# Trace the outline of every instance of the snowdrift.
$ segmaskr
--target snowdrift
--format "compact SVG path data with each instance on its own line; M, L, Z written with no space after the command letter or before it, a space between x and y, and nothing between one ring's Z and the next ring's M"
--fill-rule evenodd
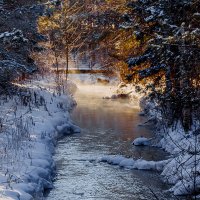
M23 200L36 199L40 199L43 195L44 190L53 188L52 180L55 170L55 164L52 157L56 143L57 138L64 135L80 132L80 128L73 124L69 116L69 112L75 104L74 100L70 95L64 94L59 94L56 89L56 85L52 77L48 77L48 80L36 80L19 85L16 86L20 88L18 94L10 98L6 97L1 97L0 103L1 109L1 116L5 117L0 119L1 125L0 151L2 152L0 159L1 166L0 173L0 199L19 199Z

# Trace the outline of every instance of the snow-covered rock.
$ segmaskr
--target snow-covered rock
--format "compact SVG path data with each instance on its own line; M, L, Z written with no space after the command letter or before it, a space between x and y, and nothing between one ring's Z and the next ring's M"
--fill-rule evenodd
M149 146L150 144L150 139L143 137L138 137L140 138L136 138L132 143L133 145L138 146Z
M56 128L60 135L66 135L76 133L80 133L81 131L79 127L71 123L66 123L68 124L64 124L60 126L57 126Z
M113 94L111 97L111 99L117 99L119 97L117 95Z

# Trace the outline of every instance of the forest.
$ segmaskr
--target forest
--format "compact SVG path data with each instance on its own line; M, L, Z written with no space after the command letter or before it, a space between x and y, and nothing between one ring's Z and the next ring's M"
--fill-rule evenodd
M93 66L98 63L107 70L113 69L119 72L122 79L126 82L130 82L135 85L140 85L145 86L137 89L148 94L148 98L156 102L161 111L165 126L175 126L179 121L186 132L189 131L199 118L199 71L200 69L198 65L200 56L199 51L199 1L138 1L134 2L126 1L111 1L77 1L63 2L64 6L60 8L60 1L54 6L47 9L47 14L39 20L39 27L42 33L48 33L51 39L55 54L59 55L59 51L66 51L66 56L71 53L81 59L87 53L87 59L90 59Z
M134 170L156 171L166 184L173 199L200 199L200 150L199 146L200 126L200 0L69 0L26 0L0 0L0 138L0 163L0 200L2 195L2 199L44 199L44 190L53 189L48 199L54 199L54 186L53 177L57 176L54 154L56 148L56 141L63 135L67 136L72 133L86 133L81 131L92 117L88 131L91 127L97 131L101 122L101 112L104 113L105 105L109 107L106 111L104 125L110 123L106 130L114 129L118 124L125 129L134 123L134 131L139 134L129 136L125 146L129 145L131 137L134 148L130 156L127 150L112 152L108 152L100 158L86 159L90 164L104 163ZM168 155L161 159L151 159L142 155L146 151L146 146L159 149L160 156L164 152ZM124 126L121 116L128 120L127 115L130 111L139 121L142 116L142 123L136 125L135 118ZM152 196L144 199L168 199L159 195L155 188L147 186ZM126 193L126 197L108 197L108 199L143 199ZM91 71L104 73L93 78L95 83L88 82L93 75ZM85 70L91 73L78 75L71 74L73 70L81 72ZM98 111L90 111L86 116L87 122L81 121L93 105ZM152 129L153 136L137 129ZM77 199L83 199L85 192L73 192L78 195ZM105 93L109 87L115 87L114 92ZM129 104L130 108L126 113L123 103ZM110 117L110 107L114 107L113 115ZM27 166L20 170L23 161ZM101 101L97 106L97 95ZM83 89L76 95L74 91ZM86 99L83 106L82 97ZM141 155L135 156L137 150ZM79 114L73 118L74 112ZM138 111L134 110L137 103ZM100 97L95 93L101 93ZM99 119L97 123L95 116Z

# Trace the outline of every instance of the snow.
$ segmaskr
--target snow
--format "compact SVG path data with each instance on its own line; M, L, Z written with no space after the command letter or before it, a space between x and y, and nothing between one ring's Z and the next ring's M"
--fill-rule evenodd
M137 103L137 107L139 107L139 103L141 96L142 98L141 94L137 93L136 91L136 87L131 84L125 84L124 82L120 82L122 83L118 84L116 92L116 95L124 95L124 94L128 96L132 102L136 105Z
M132 144L136 146L149 146L150 144L150 139L143 137L138 137L140 138L136 138L133 142Z
M167 151L173 155L173 159L166 165L162 173L163 178L164 177L165 181L169 183L174 185L170 190L176 195L186 195L194 193L194 181L196 182L195 186L197 191L199 190L200 182L200 177L198 173L200 169L200 157L197 153L200 151L198 139L195 143L195 138L196 136L192 133L185 134L183 130L179 126L178 129L174 130L169 129L167 134L161 140L159 145Z
M12 38L13 41L17 40L21 40L23 42L28 42L28 39L24 37L24 36L21 30L17 29L12 29L14 30L10 32L8 31L1 33L0 34L0 39L9 38L13 37Z
M70 119L69 112L76 104L71 96L65 93L61 94L57 92L54 77L49 77L47 78L40 78L15 85L20 89L17 95L10 98L8 97L1 97L0 101L1 119L1 129L0 150L1 154L0 159L0 199L19 199L23 200L38 199L43 196L44 189L49 189L53 188L52 179L55 169L55 164L52 157L54 152L57 138L64 135L80 132L80 128L73 124L73 123Z
M154 145L163 149L171 154L171 160L163 167L161 175L162 175L164 181L172 185L170 191L174 193L174 195L190 195L194 193L194 190L199 191L200 183L200 177L199 173L200 167L200 158L199 153L200 151L198 127L200 127L199 121L194 121L194 126L191 131L186 134L182 127L180 123L177 123L176 128L172 128L168 127L165 131L161 128L157 131L156 136L160 141ZM143 97L141 105L143 109L149 118L153 117L156 119L157 129L163 123L162 120L163 120L155 102L151 102L144 98ZM194 188L194 182L196 183Z
M34 72L36 69L36 67L34 66L26 66L17 62L16 61L11 59L12 60L0 60L0 83L1 85L5 85L7 83L12 81L16 78L21 76L24 73L30 74Z
M106 155L108 156L104 156L97 161L101 162L105 162L112 165L117 165L124 168L131 169L145 170L149 170L162 171L165 165L170 162L170 160L156 161L149 161L141 159L134 160L133 158L127 158L123 156L119 155Z
M31 100L28 100L24 106L24 99L17 95L11 98L6 97L0 100L0 110L1 115L0 122L2 126L0 129L1 136L0 143L0 199L37 199L42 196L44 189L49 189L53 188L52 179L53 173L55 169L55 164L52 157L54 152L57 138L66 135L81 132L80 128L73 124L69 116L69 112L73 107L76 104L71 96L66 94L59 94L56 90L56 85L54 80L51 76L50 78L36 80L22 84L15 84L23 89L23 97L31 97ZM102 162L128 169L149 170L160 171L164 181L173 185L170 191L177 195L182 195L191 194L195 189L199 191L200 177L197 173L196 180L196 188L194 188L194 174L200 170L200 155L194 155L195 151L200 152L200 148L199 141L195 148L195 139L199 134L195 135L192 131L187 134L177 125L177 129L173 130L168 128L167 133L162 132L157 135L163 137L157 145L173 155L171 159L160 161L149 161L142 159L127 158L121 155L105 155L97 161ZM153 102L146 102L144 97L142 105L144 110L144 115L148 109L148 117L153 118L160 119L160 114L156 109L156 104ZM118 87L117 93L131 94L135 99L142 97L135 94L135 87L128 84L121 83ZM133 144L137 146L142 145L149 145L151 139L141 137L134 139ZM86 92L92 88L85 87ZM195 160L197 160L196 167L195 173ZM84 84L81 85L84 89Z

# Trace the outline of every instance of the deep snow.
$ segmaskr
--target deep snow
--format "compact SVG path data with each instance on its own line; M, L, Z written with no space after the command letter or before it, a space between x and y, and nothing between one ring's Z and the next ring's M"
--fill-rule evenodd
M70 111L76 103L70 95L66 94L60 94L56 91L57 86L53 77L46 77L48 78L28 81L22 84L16 84L18 88L22 88L19 94L11 97L1 97L0 103L1 111L1 128L0 132L1 136L0 141L1 160L0 173L0 199L18 199L22 200L39 199L43 196L44 189L48 189L53 187L52 183L52 179L55 169L55 165L52 157L56 143L56 139L62 135L68 134L81 131L70 119L69 114Z

